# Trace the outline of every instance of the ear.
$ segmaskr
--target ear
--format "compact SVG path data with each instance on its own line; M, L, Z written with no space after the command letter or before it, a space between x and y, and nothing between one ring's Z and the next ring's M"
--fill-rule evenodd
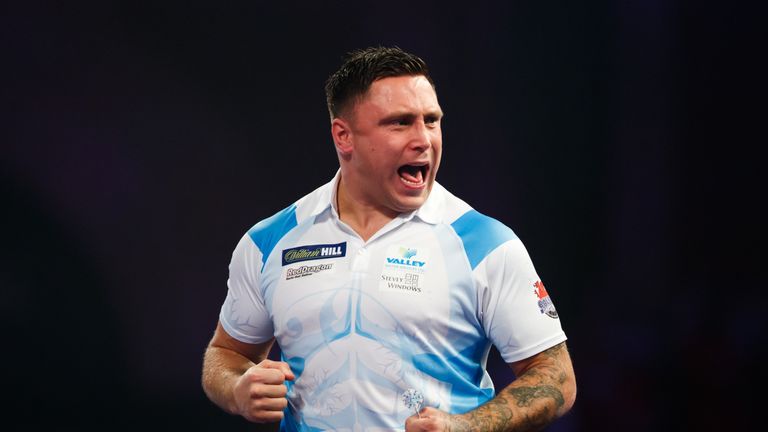
M351 125L346 121L338 117L332 120L331 128L331 132L337 152L342 156L348 156L352 151L353 147L352 132Z

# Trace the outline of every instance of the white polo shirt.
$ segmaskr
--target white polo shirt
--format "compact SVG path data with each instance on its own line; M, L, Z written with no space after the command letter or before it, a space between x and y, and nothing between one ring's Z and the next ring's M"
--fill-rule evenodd
M475 408L494 396L494 387L484 367L491 344L495 345L507 363L524 359L566 340L554 307L521 241L505 225L476 211L436 183L421 209L398 216L365 242L339 219L334 205L338 172L334 179L282 211L252 227L236 246L230 266L229 289L220 314L221 325L233 337L245 343L262 343L274 336L297 379L288 383L289 404L280 430L309 430L370 431L403 429L406 418L414 413L401 400L406 389L417 389L424 395L424 405L459 414Z

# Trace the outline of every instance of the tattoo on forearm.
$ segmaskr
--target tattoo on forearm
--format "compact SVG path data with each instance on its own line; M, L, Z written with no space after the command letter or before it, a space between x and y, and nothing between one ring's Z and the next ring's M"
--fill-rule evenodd
M542 386L526 387L520 387L509 389L509 393L512 394L518 407L530 407L535 402L545 398L550 398L554 400L557 408L561 407L564 403L564 398L560 390L550 385L540 385Z
M451 432L485 431L490 432L501 432L515 426L515 430L533 431L542 429L557 415L557 411L566 403L562 391L562 386L566 381L568 376L563 367L560 355L566 349L565 344L561 343L541 353L550 362L531 369L517 378L518 385L510 386L499 393L496 397L477 409L462 415L452 417L449 428ZM520 408L517 412L513 412L513 406Z
M506 430L513 417L513 413L508 401L501 393L498 396L479 408L464 415L455 417L450 425L449 432L455 432L486 431L493 432Z

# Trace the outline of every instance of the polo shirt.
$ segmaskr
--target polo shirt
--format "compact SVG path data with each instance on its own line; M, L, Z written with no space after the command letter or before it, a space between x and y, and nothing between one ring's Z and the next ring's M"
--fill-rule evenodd
M521 241L509 228L493 218L480 214L436 182L422 208L396 217L365 242L339 218L334 206L337 181L341 178L338 172L333 180L250 229L235 248L229 268L228 292L220 313L220 322L229 336L246 343L263 343L274 337L296 377L288 386L288 403L280 430L290 431L339 430L403 430L405 419L415 413L404 404L402 396L407 389L416 389L424 396L424 404L451 413L464 413L494 397L494 386L484 366L492 343L508 363L528 358L565 340L558 315Z

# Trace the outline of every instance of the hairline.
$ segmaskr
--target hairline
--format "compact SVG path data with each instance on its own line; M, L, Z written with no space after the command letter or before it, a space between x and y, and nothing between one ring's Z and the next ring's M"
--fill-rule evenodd
M340 109L337 115L332 115L332 121L338 118L345 118L349 119L355 110L356 106L365 100L368 96L373 84L381 80L389 78L408 77L422 77L426 79L434 91L436 91L435 85L427 74L423 73L402 73L404 74L388 75L379 77L373 80L363 92L349 99L349 100L345 108Z

